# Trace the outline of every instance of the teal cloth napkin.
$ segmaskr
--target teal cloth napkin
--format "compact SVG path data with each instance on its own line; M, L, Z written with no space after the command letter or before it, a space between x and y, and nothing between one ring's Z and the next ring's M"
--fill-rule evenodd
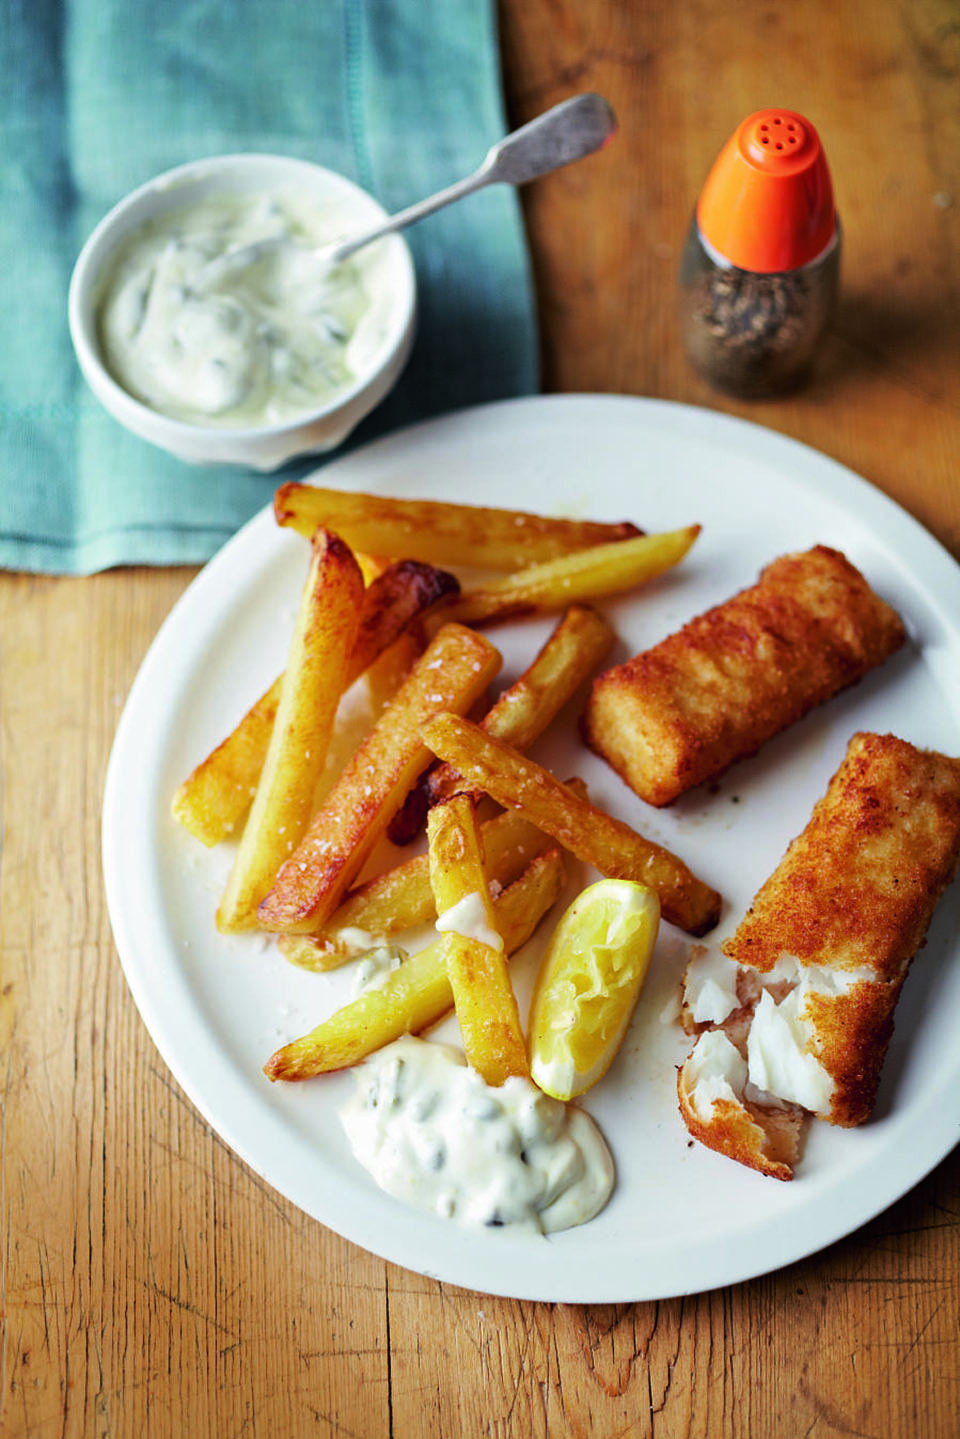
M0 310L5 318L0 356L0 568L84 574L121 564L202 562L271 497L278 479L235 467L190 467L130 435L100 409L78 371L66 328L66 299L72 265L88 233L120 197L155 174L189 160L234 151L267 151L311 159L349 176L394 211L471 171L505 130L494 0L156 0L2 0L0 13ZM497 185L432 216L407 232L417 269L421 314L415 350L397 388L347 442L348 448L397 427L459 407L532 392L537 388L537 341L532 284L517 196ZM315 459L285 467L282 478L296 477L321 463Z

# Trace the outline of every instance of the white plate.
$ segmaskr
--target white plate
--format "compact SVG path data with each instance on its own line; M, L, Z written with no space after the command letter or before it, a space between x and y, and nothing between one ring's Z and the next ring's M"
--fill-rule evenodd
M814 1123L795 1181L767 1180L690 1142L676 1109L675 1070L689 1047L677 1028L661 1020L686 950L685 938L665 925L634 1027L610 1075L586 1097L617 1158L618 1187L607 1209L589 1225L547 1239L460 1228L386 1197L352 1159L337 1112L355 1081L346 1073L291 1086L268 1083L260 1067L278 1044L312 1027L349 996L350 968L323 977L291 969L261 938L219 938L212 917L231 854L204 850L169 818L171 792L281 668L306 563L305 545L263 512L238 534L192 584L161 629L133 686L116 738L104 799L104 860L108 902L120 958L144 1021L178 1082L226 1142L282 1194L341 1235L400 1265L474 1290L551 1301L628 1301L695 1292L757 1276L815 1252L876 1215L924 1176L960 1138L960 1052L954 1039L960 989L957 889L946 896L902 996L874 1119L854 1132ZM878 671L734 768L712 792L700 789L666 812L648 808L578 742L574 706L533 752L561 774L582 773L595 800L679 853L726 897L718 938L726 936L809 813L858 727L894 732L920 745L960 754L960 569L926 532L870 485L821 455L763 429L706 411L632 398L570 396L523 400L467 411L389 437L323 468L320 483L393 495L444 498L617 520L630 517L651 531L702 521L703 534L681 567L634 597L607 606L621 640L614 659L637 651L745 585L776 555L822 541L842 549L906 618L911 643ZM550 626L524 621L488 632L504 653L505 682L526 666ZM523 1003L543 936L533 940L514 970Z

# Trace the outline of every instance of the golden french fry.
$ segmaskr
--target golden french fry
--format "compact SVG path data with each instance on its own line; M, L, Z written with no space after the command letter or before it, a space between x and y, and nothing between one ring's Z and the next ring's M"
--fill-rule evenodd
M502 570L533 564L578 550L641 534L631 522L611 523L553 518L507 509L351 493L287 482L276 491L273 510L278 524L288 526L309 537L319 525L326 526L341 534L355 549L398 557L407 556L442 565L459 565Z
M363 673L420 619L442 600L459 592L459 583L455 576L424 562L407 559L392 564L370 582L364 594L356 640L346 680L351 683Z
M717 925L722 897L696 877L672 852L638 834L631 827L570 792L555 776L508 745L484 733L478 725L455 714L441 714L425 724L421 732L424 742L439 758L455 764L471 785L479 786L499 803L523 814L583 861L591 864L605 876L639 881L654 889L659 895L663 917L692 935L702 935Z
M258 921L264 929L300 933L316 931L326 923L429 758L420 736L420 728L433 714L469 709L501 665L501 654L478 633L458 625L446 625L439 631L369 735L355 753L316 814L300 844L283 865L272 888L259 905Z
M366 679L372 712L376 717L393 698L415 663L427 646L428 640L425 625L415 621L367 668Z
M283 679L282 674L247 712L235 728L192 772L178 788L172 802L172 814L193 836L208 846L214 846L231 835L243 820L251 805L273 730Z
M525 752L606 654L615 636L607 621L589 605L571 605L526 671L505 691L480 722L483 730ZM390 825L389 835L394 844L408 843L416 836L430 807L466 787L463 778L452 765L443 764L427 769Z
M517 1004L510 978L503 940L497 929L488 884L474 802L468 795L458 794L431 809L428 821L430 879L437 907L437 928L442 930L446 964L467 1063L491 1086L498 1087L512 1076L529 1077L529 1063Z
M351 546L363 576L365 585L368 586L389 568L391 561L386 557L367 554L363 551Z
M521 749L528 748L605 655L614 639L613 630L605 618L588 605L574 604L565 613L529 667L498 699L481 723L484 731ZM434 776L433 796L436 801L454 792L453 784L460 776L448 775L445 780L438 774Z
M322 930L312 935L279 935L278 946L289 962L314 971L335 969L356 955L359 949L370 948L394 935L433 921L437 915L429 871L429 856L424 852L367 881L350 892ZM533 857L550 847L553 841L525 818L509 810L501 812L481 826L486 872L489 882L504 886L512 882ZM575 793L586 794L582 780L571 779L566 783Z
M311 560L290 648L276 716L258 786L229 879L217 913L217 925L224 933L255 927L257 905L270 888L280 866L298 844L308 823L318 777L322 772L356 630L363 589L362 576L351 551L338 536L320 530L312 541Z
M210 847L231 835L249 810L267 752L283 681L282 674L248 711L227 738L202 761L176 791L172 806L174 817L197 838ZM368 572L377 571L363 594L358 626L343 684L345 690L365 671L372 675L381 656L384 660L396 644L402 644L409 627L443 598L458 591L460 585L453 575L415 560L383 565L367 559ZM381 695L390 678L385 667L375 680Z
M441 1019L452 1008L453 998L442 939L437 940L393 970L382 986L367 991L307 1034L276 1051L263 1068L272 1080L300 1080L355 1064L366 1056L406 1033L418 1034ZM563 867L559 851L555 847L532 860L525 873L493 900L496 922L508 953L513 954L526 943L542 918L559 896L563 881Z
M445 611L445 616L470 625L491 622L531 611L556 609L575 601L588 601L628 591L658 576L681 561L701 532L698 524L683 529L615 541L541 563L463 592Z

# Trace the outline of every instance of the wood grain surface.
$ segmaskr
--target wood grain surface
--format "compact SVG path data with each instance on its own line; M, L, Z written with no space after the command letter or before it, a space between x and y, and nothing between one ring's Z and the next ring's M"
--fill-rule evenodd
M444 1286L378 1260L322 1228L279 1197L226 1148L183 1096L153 1047L127 990L112 943L99 868L99 816L106 762L122 702L154 634L193 572L134 569L79 580L0 575L0 740L3 775L0 898L3 1089L0 1434L12 1436L402 1436L786 1436L955 1439L960 1427L960 1150L875 1221L815 1257L748 1284L667 1302L585 1307L504 1301ZM577 90L599 89L616 105L622 132L606 152L530 188L524 200L539 295L545 389L628 393L684 400L745 416L819 447L895 497L960 558L960 6L947 0L849 0L788 5L767 0L503 0L500 15L509 117L518 123ZM673 313L675 268L693 200L721 143L746 113L772 103L799 109L818 124L830 157L846 237L842 308L812 385L795 397L750 407L718 398L687 367Z

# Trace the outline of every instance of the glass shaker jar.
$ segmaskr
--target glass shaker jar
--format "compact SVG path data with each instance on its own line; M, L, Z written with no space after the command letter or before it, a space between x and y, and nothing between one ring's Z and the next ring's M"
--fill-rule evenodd
M742 123L721 152L698 199L682 257L679 281L683 335L688 357L701 374L718 389L742 398L773 396L795 388L805 381L834 313L839 281L841 239L829 169L817 132L809 121L792 111L773 109L756 112Z

